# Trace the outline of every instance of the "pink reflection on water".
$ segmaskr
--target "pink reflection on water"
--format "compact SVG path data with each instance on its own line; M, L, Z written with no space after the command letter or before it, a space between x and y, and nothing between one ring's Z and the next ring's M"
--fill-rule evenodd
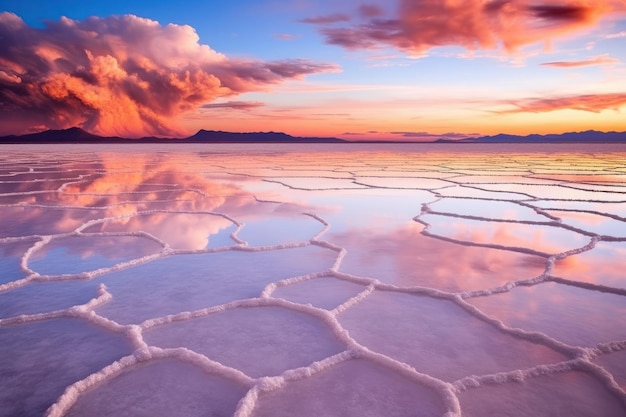
M562 355L544 346L511 336L478 319L448 300L389 292L376 292L357 305L339 315L339 321L360 344L409 364L419 371L450 382L468 376L522 369L541 364L554 363L564 360Z
M53 275L66 274L73 274L92 271L100 268L111 267L118 263L128 261L150 255L156 254L163 248L159 243L141 236L86 236L74 236L55 239L38 248L29 259L29 268L40 273Z
M520 248L551 254L556 254L566 251L583 247L589 243L589 238L585 236L559 227L543 225L484 221L457 218L435 215L423 215L419 219L431 225L430 233L441 236L452 238L460 241Z
M142 231L147 232L167 243L174 249L185 249L196 250L206 248L210 241L210 237L233 225L232 221L220 216L204 214L158 212L138 215L131 217L114 218L103 223L85 229L85 233L96 232L131 232Z
M490 288L499 286L509 281L532 278L542 274L546 265L546 258L509 251L461 245L422 235L423 226L411 221L404 226L389 233L366 234L361 231L352 231L333 236L333 242L347 249L347 255L342 263L340 270L352 274L373 277L387 283L403 286L420 286L431 287L449 291L463 291Z
M626 259L626 242L598 242L592 250L571 256L556 262L553 275L573 280L616 287L617 288L626 288L626 277L623 264L617 260Z
M589 290L556 283L545 283L529 287L516 287L509 292L483 297L472 298L467 301L489 315L503 321L507 325L530 331L538 331L570 345L581 346L594 346L599 343L626 340L626 327L616 325L608 317L626 317L626 296Z

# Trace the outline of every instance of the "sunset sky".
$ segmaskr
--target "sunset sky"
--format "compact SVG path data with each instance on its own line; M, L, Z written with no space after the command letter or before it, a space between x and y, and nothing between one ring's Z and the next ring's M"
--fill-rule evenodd
M235 131L280 131L299 136L332 136L348 139L432 140L439 137L460 138L472 135L550 133L587 130L626 131L626 0L375 0L371 1L289 0L182 1L126 0L88 1L80 0L0 1L0 136L79 126L95 134L134 137L149 135L184 137L200 129Z

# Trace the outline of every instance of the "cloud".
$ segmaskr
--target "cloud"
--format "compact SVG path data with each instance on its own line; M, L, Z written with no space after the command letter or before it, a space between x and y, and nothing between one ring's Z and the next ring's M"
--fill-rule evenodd
M513 104L516 108L511 110L502 111L501 114L528 113L541 113L567 109L598 113L604 110L617 110L626 105L626 92L622 93L591 94L583 95L577 95L547 98L532 98L509 104Z
M43 29L29 28L19 17L4 11L0 16L0 123L4 128L25 130L34 125L42 125L48 128L82 127L96 134L128 136L159 135L164 136L185 134L175 128L177 117L213 100L251 91L260 91L290 79L299 79L309 74L337 70L335 65L302 60L267 61L232 59L200 43L193 27L171 24L164 26L155 21L131 15L101 18L93 17L80 21L62 18L57 22L46 22Z
M261 102L245 101L227 101L229 102L213 103L205 104L200 107L206 109L224 109L245 110L251 110L256 108L263 107L265 104Z
M274 37L281 40L290 41L296 40L299 37L296 35L284 33L277 33L279 34L275 34Z
M432 133L428 132L400 131L395 131L393 132L389 132L390 134L397 135L407 138L420 139L430 140L443 138L446 139L465 139L471 137L480 136L476 133L468 134L454 132L450 132L439 134Z
M605 39L617 39L626 37L626 31L620 31L622 32L610 34L606 36L605 35Z
M572 68L590 66L600 65L615 64L620 62L619 60L611 57L607 55L602 55L585 60L573 61L559 61L543 63L540 65L561 68Z
M369 18L373 18L381 16L385 13L384 12L380 6L370 4L360 5L359 10L360 14L365 17Z
M477 0L455 1L431 0L398 0L398 10L390 17L383 17L382 11L362 7L354 14L361 17L357 23L345 26L327 25L338 21L309 21L317 24L327 43L342 46L348 49L371 49L391 46L412 54L420 54L438 46L461 46L471 50L486 49L502 49L511 52L525 45L546 41L597 24L600 19L614 12L626 12L626 3L622 0L567 0L549 1L511 0Z
M338 13L335 14L320 16L309 18L302 19L299 21L303 23L314 24L329 24L342 22L346 22L351 20L350 16L344 14Z

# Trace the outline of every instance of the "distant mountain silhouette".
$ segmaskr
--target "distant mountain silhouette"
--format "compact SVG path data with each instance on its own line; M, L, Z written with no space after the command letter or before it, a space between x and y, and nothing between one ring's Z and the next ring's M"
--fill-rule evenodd
M105 137L92 134L80 128L74 127L69 129L59 130L50 130L37 133L22 135L13 135L0 137L0 143L60 143L118 143L122 144L135 143L355 143L353 142L331 137L298 137L279 132L257 132L241 133L207 130L201 130L191 136L184 138L168 138L146 137L135 139L116 137ZM533 134L525 136L502 134L481 137L456 140L446 139L437 139L434 143L596 143L626 143L626 132L603 132L591 130L590 131L543 135ZM382 143L394 141L377 140L379 141L360 141L356 143ZM396 143L411 143L406 141L399 141Z
M474 138L470 138L459 140L440 139L435 142L440 143L533 143L626 143L626 132L603 132L592 130L581 132L571 132L560 134L552 134L542 135L534 134L523 136L503 134Z
M92 134L78 127L72 127L72 128L61 130L49 130L37 133L21 135L13 135L0 137L0 143L99 143L105 140L123 140L122 138L116 137L104 137Z
M92 134L78 127L61 130L50 130L37 133L22 135L13 135L0 137L0 143L174 143L294 143L342 143L346 141L337 138L311 137L297 137L278 132L262 132L240 133L201 130L189 137L180 139L174 138L145 137L137 139L131 139L119 137L105 137Z
M296 137L280 132L261 132L241 133L207 130L200 130L194 135L181 140L182 142L201 143L292 143L340 143L345 141L337 138L301 137Z

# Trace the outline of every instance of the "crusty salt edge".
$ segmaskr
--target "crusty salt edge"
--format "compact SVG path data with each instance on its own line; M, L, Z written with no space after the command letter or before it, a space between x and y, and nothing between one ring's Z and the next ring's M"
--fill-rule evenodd
M28 203L0 204L0 207L5 207L12 208L10 207L33 208L43 208L47 210L68 210L91 211L101 211L126 205L131 206L147 204L181 202L196 201L191 199L177 198L161 200L160 199L152 200L124 200L114 203L103 205L84 206L60 205L48 205L40 203ZM64 193L67 195L74 195L79 196L83 194L70 194Z
M29 236L28 239L39 238L23 255L20 262L21 269L28 275L24 278L0 285L0 292L11 290L35 281L88 280L112 272L147 263L166 256L223 252L229 250L236 250L257 252L306 247L312 244L339 252L340 248L324 242L311 240L302 242L296 242L248 248L246 242L237 237L237 232L243 227L243 223L238 222L227 215L220 213L202 213L223 217L237 225L237 229L231 234L231 238L235 241L235 245L217 248L210 248L194 250L174 250L165 242L146 232L141 231L133 232L117 232L83 233L84 228L109 220L135 216L135 214L112 217L104 219L92 220L81 226L73 232L46 236ZM81 237L83 236L94 237L119 236L142 237L154 241L163 247L160 253L153 254L90 271L71 274L43 275L28 268L28 261L32 255L53 240L70 237ZM15 239L11 238L3 241L12 242L26 239ZM317 216L310 215L320 221L325 222ZM317 236L326 231L326 228L319 232ZM158 210L154 212L169 212Z
M4 193L0 193L0 197L4 197L23 196L21 195L27 196L32 195L49 194L53 194L57 193L57 190L41 190L39 191L28 191L18 192Z
M586 198L582 199L578 198L556 198L552 197L548 198L540 197L524 192L516 191L513 193L528 196L532 200L568 201L583 201L595 203L604 203L608 202L617 203L621 203L626 202L626 194L623 200L599 200ZM574 189L578 191L585 191L590 193L621 194L617 192L605 190L587 190L576 188L562 184L549 185L527 184L528 185L539 186ZM497 190L493 190L475 185L462 184L462 186L466 188L476 189L481 191L493 193L510 193L509 191ZM526 185L524 184L515 184L518 185ZM485 183L480 185L486 185Z
M464 301L462 294L451 293L427 287L400 287L390 284L386 284L371 280L361 278L361 279L345 274L336 274L343 279L357 283L363 283L363 280L370 282L368 288L346 302L344 308L335 309L334 314L339 314L347 308L351 307L363 300L375 290L386 291L416 295L426 296L448 300L453 302L473 316L493 326L498 330L502 332L527 341L538 343L571 357L581 356L584 352L584 349L566 344L558 341L540 332L530 331L510 327L506 325L501 321L493 318L485 314L475 306ZM372 290L368 289L372 286Z
M288 370L278 376L258 378L253 386L239 402L233 417L249 417L252 415L257 403L259 395L263 393L280 389L290 382L305 379L325 370L329 369L336 365L351 359L355 356L349 349L321 360L314 362L308 366Z
M548 258L552 255L547 253L527 248L501 245L465 241L440 235L430 232L431 225L420 217L420 215L413 218L414 221L423 225L424 227L420 233L426 236L448 242L465 246L481 247L486 248L505 250L517 252L525 254L538 256Z
M593 210L581 209L569 209L564 207L560 208L558 207L546 208L542 208L528 204L528 206L533 208L539 212L544 212L546 216L558 218L546 212L547 210L551 210L564 212L581 213L591 214L595 215L609 218L615 220L626 222L626 217L615 214L609 213L605 213ZM544 200L548 202L552 200ZM613 203L612 201L608 203Z
M501 331L527 341L541 344L570 357L575 357L584 354L584 348L569 345L559 341L541 332L535 331L527 331L519 328L509 327L500 320L490 317L473 305L466 302L459 296L455 296L454 299L458 305L471 314L485 322L490 324Z
M85 229L98 224L106 223L111 221L127 219L155 214L182 214L203 215L207 215L221 217L236 225L240 224L236 220L226 214L217 212L209 211L172 210L157 209L153 210L144 210L132 213L123 214L116 216L112 216L90 220L81 225L75 229L75 232L83 232ZM98 234L96 233L88 233L89 236ZM121 232L124 233L133 233L131 232Z
M459 379L452 384L457 393L490 385L500 385L508 383L519 383L534 378L575 371L581 371L587 373L603 385L607 390L621 401L626 407L626 393L615 380L612 374L611 374L602 367L584 358L578 358L572 360L551 364L546 364L524 369L478 376L473 375Z
M209 374L216 374L244 386L252 386L253 380L242 372L233 368L228 367L190 350L185 348L164 349L156 347L150 347L143 349L138 349L133 354L124 357L108 366L69 386L53 405L49 407L44 417L63 417L76 402L81 394L94 387L117 377L124 371L143 363L165 359L177 359L191 364Z
M546 263L545 271L537 277L508 282L501 286L488 289L469 291L459 293L460 296L465 299L469 298L492 295L498 293L503 293L508 292L514 288L521 286L531 286L546 282L552 281L605 292L612 292L622 294L621 290L610 287L603 286L595 284L587 284L551 276L556 261L564 259L571 256L592 250L600 239L596 236L593 236L588 244L582 247L563 252L558 254L549 256Z
M55 181L59 182L64 181L66 182L71 181L80 180L84 179L87 175L78 175L80 176L69 178L37 178L29 180L1 180L0 184L20 184L25 183L32 184L48 182L55 182ZM69 172L60 171L54 172L50 171L46 171L46 174L55 173L67 174ZM12 176L18 175L17 173ZM6 175L1 176L5 177Z
M82 317L90 319L89 314L95 309L105 304L111 300L112 296L107 290L106 286L102 283L98 285L97 292L97 296L91 299L84 304L79 305L75 305L66 309L56 310L51 312L22 315L0 319L0 326L5 325L51 319L53 318L74 317ZM108 325L104 326L110 330L118 331L122 328L119 326L112 326Z
M532 225L552 227L556 227L575 232L588 237L596 236L596 234L555 220L541 222L541 221L505 219L496 219L488 217L479 216L437 211L435 210L430 210L427 214L456 218L465 219L488 222Z
M250 417L253 413L259 396L264 392L278 390L291 381L297 381L314 375L348 360L359 358L374 362L390 370L395 373L403 376L416 383L433 389L442 399L446 409L444 417L461 417L460 404L451 384L442 381L425 374L420 373L410 366L382 354L374 352L352 340L346 333L349 344L347 350L313 363L308 366L288 370L279 376L269 377L264 377L257 379L255 386L242 398L234 415L238 417Z
M359 176L352 182L356 184L363 186L367 188L378 189L391 189L398 190L396 189L407 190L413 190L434 191L449 188L458 185L457 183L453 182L448 179L435 178L419 177L415 177L411 176L410 179L436 180L448 182L451 184L449 185L440 185L428 187L429 186L423 186L419 187L415 186L386 186L379 184L367 184L364 180L369 177L360 176ZM394 177L370 177L371 178L380 178L391 179Z
M260 295L261 298L269 298L278 287L282 287L303 282L317 278L328 276L328 272L314 272L314 273L293 277L270 283L263 289Z
M355 353L356 357L368 359L393 371L397 374L402 375L417 383L431 388L437 392L442 398L446 410L443 417L461 417L461 407L453 385L428 375L419 372L409 365L389 357L380 353L375 352L363 346L359 345Z
M373 283L368 285L365 289L353 297L349 299L342 304L331 310L331 314L335 315L340 314L362 301L366 298L372 293L373 293L376 287Z
M330 224L322 218L319 216L313 213L302 213L316 220L322 224L325 227L309 240L313 241L316 241L320 239L330 228Z
M155 327L196 318L209 316L218 313L238 308L251 308L269 306L281 307L296 311L305 313L322 320L331 330L336 338L347 346L349 346L355 343L346 330L340 325L335 316L327 310L308 305L299 304L286 300L278 298L251 298L247 299L239 300L220 305L192 311L188 311L146 320L139 325L143 331Z
M355 183L355 182L349 179L340 178L339 180L350 182L351 186L344 186L313 188L298 187L276 179L261 179L265 182L275 183L279 184L289 189L303 191L317 191L321 190L326 191L339 191L356 189L357 190L363 190L375 187L371 187ZM301 178L308 178L306 177L298 177Z
M565 285L567 285L584 289L619 295L626 296L626 288L619 288L598 284L582 282L563 278L554 276L547 276L545 281L550 281Z

